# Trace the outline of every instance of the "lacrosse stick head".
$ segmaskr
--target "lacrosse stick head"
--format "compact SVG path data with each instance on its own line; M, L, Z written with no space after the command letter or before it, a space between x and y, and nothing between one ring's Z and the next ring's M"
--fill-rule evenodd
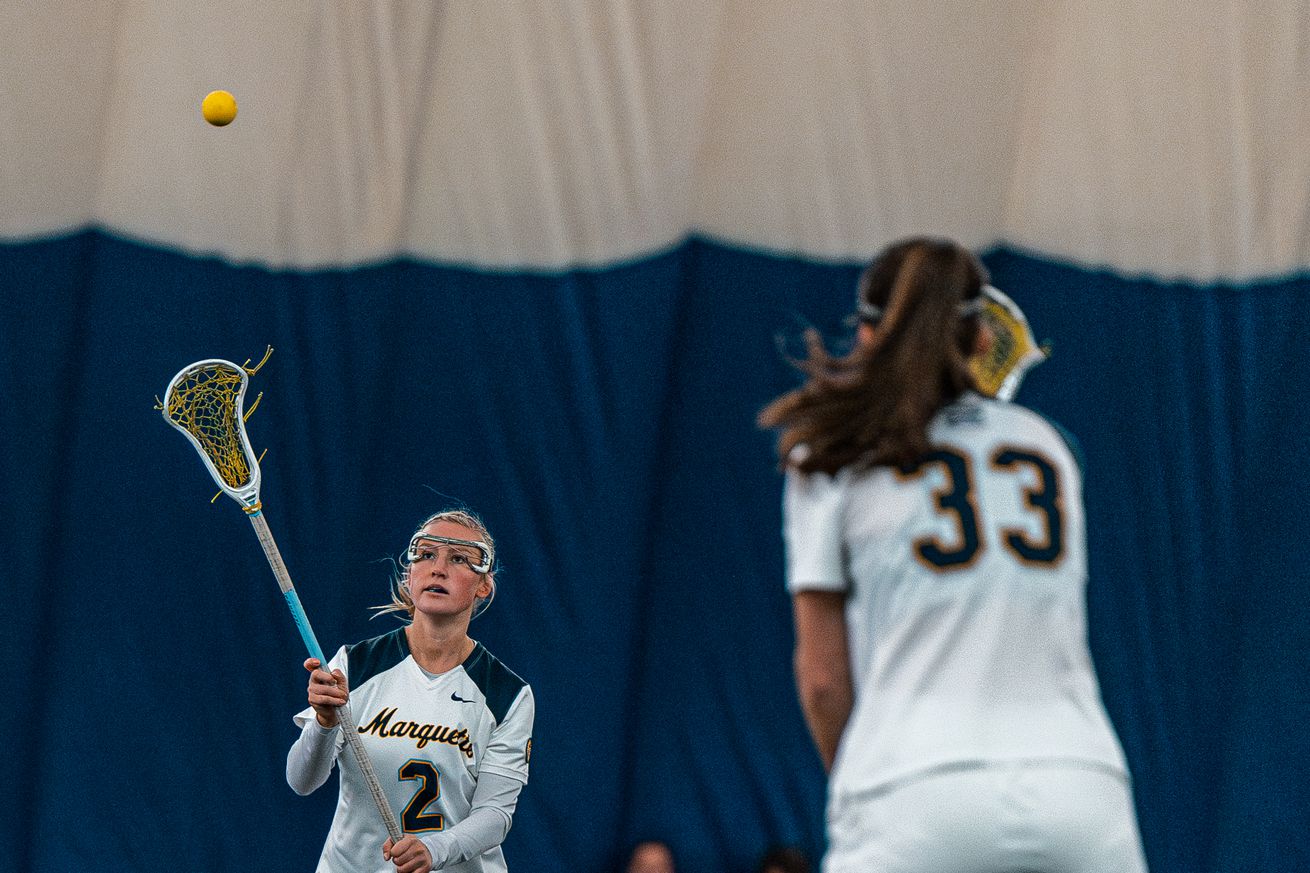
M249 379L246 369L226 360L208 359L188 365L175 375L167 387L161 409L164 418L185 435L199 454L217 485L248 512L259 512L260 468L249 444L244 421L244 399Z
M1028 371L1049 356L1049 350L1037 344L1024 313L1014 301L998 289L990 285L985 285L982 294L982 303L977 315L993 336L991 346L986 353L970 358L969 365L980 393L1007 401L1013 398Z

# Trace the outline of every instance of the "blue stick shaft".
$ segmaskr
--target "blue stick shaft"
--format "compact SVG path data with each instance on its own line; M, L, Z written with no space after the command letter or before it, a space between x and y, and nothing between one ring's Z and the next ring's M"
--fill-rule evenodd
M318 660L326 672L328 663L315 636L307 616L294 588L290 588L283 593L298 630L310 655Z
M318 660L322 669L326 671L330 668L317 641L262 512L256 511L248 515L294 619L298 630L311 656ZM345 703L337 709L346 745L351 749L389 835L394 843L402 839L403 833L381 787L371 761L362 743L349 704Z

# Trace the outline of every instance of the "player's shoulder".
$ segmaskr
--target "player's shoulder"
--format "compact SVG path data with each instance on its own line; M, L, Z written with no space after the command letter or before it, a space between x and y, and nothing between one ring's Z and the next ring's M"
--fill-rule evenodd
M348 676L351 687L357 689L370 679L393 668L405 660L410 653L403 625L390 632L347 646Z
M1005 401L994 398L977 397L976 402L985 410L989 423L994 429L1004 432L1010 439L1028 439L1045 448L1066 452L1081 471L1085 468L1084 457L1081 445L1073 434L1057 421L1039 410L1011 401Z
M850 466L844 467L834 473L820 471L802 472L800 466L812 453L810 445L802 443L794 447L789 454L784 469L787 490L800 493L819 494L831 492L839 492L842 488L853 476L854 468Z
M461 667L478 688L485 699L487 708L498 723L502 721L511 707L525 689L531 694L530 687L527 682L492 654L480 641Z

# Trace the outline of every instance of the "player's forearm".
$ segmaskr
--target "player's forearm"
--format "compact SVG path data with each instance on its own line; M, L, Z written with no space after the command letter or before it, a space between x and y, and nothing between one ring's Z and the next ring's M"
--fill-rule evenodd
M853 708L854 695L849 676L840 673L798 670L798 688L801 705L808 727L826 771L831 771L841 737Z
M480 774L473 798L470 813L463 820L441 832L425 835L421 838L432 856L435 869L470 860L499 845L504 840L510 829L512 818L523 783L494 773L485 772Z
M473 810L463 821L441 832L423 836L422 840L428 848L436 869L453 864L463 863L482 854L503 842L510 828L511 818L500 809L484 808Z
M287 782L294 792L302 796L310 794L327 781L336 757L337 728L326 729L320 726L315 719L306 724L301 735L289 750L286 771Z
M796 626L796 645L794 666L800 702L809 728L826 770L831 770L842 734L852 711L854 697L847 632L845 622L846 591L837 590L802 590L793 597Z

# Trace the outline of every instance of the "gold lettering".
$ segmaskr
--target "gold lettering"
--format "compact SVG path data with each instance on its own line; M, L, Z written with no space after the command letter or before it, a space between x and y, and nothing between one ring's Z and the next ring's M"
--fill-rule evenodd
M367 725L359 726L357 729L360 734L374 734L380 736L387 736L387 727L391 717L396 711L396 707L380 710Z
M455 729L444 725L401 720L392 723L391 719L397 714L398 708L392 707L381 710L365 725L358 727L358 732L362 734L371 734L381 737L401 737L413 739L417 748L422 750L430 741L456 747L469 758L473 758L473 746L466 728Z

